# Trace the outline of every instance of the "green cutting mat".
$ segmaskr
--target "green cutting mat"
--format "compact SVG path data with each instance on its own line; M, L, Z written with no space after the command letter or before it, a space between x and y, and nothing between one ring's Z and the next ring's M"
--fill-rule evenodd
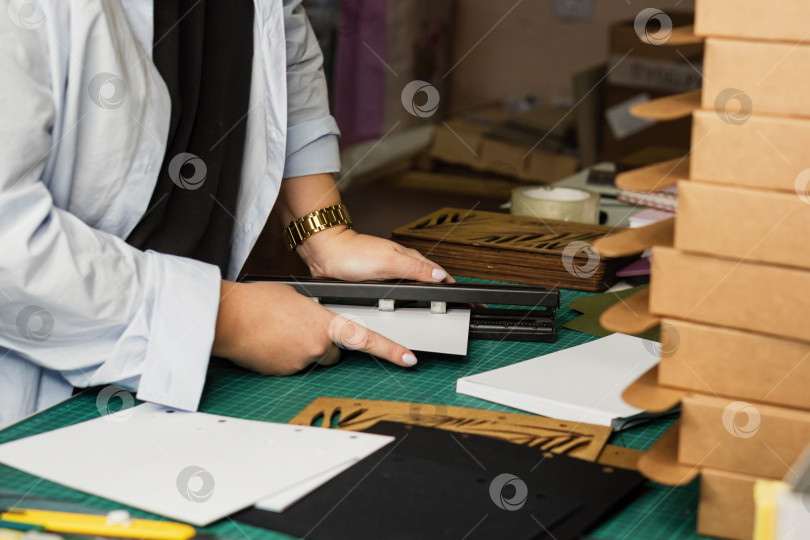
M590 341L593 336L561 328L563 323L578 315L564 304L588 293L561 290L563 307L558 311L559 338L555 344L536 343L471 341L467 357L459 359L421 353L417 368L401 369L359 353L345 353L342 363L329 368L318 368L287 378L263 377L235 367L225 362L212 362L200 409L205 412L265 421L287 422L316 397L323 396L422 402L507 411L511 409L455 393L457 378L510 364ZM684 539L701 538L695 534L698 485L696 481L688 486L674 489L648 482L640 496L625 508L590 533L589 539ZM1 443L97 417L95 390L88 390L67 401L0 432ZM85 494L0 465L0 491L8 490L33 496L58 499L105 511L122 507L115 503ZM646 449L666 430L672 421L662 420L646 426L635 428L613 437L612 443L631 448ZM285 535L249 526L228 519L204 530L228 538L290 538ZM152 515L132 509L134 516L158 518Z

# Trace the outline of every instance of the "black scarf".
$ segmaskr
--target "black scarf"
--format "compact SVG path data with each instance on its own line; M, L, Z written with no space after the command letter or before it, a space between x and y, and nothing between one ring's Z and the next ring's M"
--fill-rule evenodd
M171 99L171 119L166 152L149 208L127 240L134 247L193 258L219 266L223 273L227 270L242 165L252 69L254 3L250 0L154 0L154 27L153 60L168 88Z

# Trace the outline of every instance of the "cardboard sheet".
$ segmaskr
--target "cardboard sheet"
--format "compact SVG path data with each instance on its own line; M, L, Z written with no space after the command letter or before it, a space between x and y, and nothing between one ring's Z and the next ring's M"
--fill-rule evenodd
M326 481L323 473L358 461L391 442L392 438L333 430L254 421L199 413L182 412L146 403L117 414L115 419L103 417L0 445L0 462L66 486L197 526L205 526L272 494L275 509L281 510L305 494L297 486L316 478Z
M636 415L642 411L625 403L621 397L622 390L658 362L656 343L639 338L618 333L597 340L505 367L459 379L457 383L457 392L538 414L571 421L584 422L610 426L615 419Z
M359 306L328 304L325 307L382 335L412 350L459 355L467 355L470 313L470 309L448 309L445 314L432 313L426 308L398 308L392 312L381 311L375 306Z
M563 324L563 327L601 337L612 335L612 331L605 328L600 324L600 317L604 311L628 297L649 287L645 284L619 291L603 293L585 297L581 297L566 305L572 309L581 312L582 315ZM659 336L658 326L639 334L639 337L657 342Z

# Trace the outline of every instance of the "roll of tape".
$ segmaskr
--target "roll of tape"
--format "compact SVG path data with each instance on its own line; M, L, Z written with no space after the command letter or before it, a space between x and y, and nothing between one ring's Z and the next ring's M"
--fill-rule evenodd
M574 188L537 186L535 187L522 187L513 189L511 193L511 213L514 215L597 224L599 216L599 195L590 191Z

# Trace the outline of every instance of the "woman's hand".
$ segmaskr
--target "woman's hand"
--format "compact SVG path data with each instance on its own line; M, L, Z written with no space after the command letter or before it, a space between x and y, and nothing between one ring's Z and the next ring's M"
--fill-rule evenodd
M283 375L292 374L314 363L328 365L336 363L340 357L338 346L365 352L404 367L415 366L417 359L411 351L360 325L333 313L314 301L299 294L286 285L270 283L234 283L223 280L220 305L212 354L227 358L242 366L264 374ZM313 235L296 249L315 277L328 277L354 281L392 279L403 279L430 282L454 282L445 270L416 251L384 239L359 234L343 225L330 228ZM332 174L315 174L283 180L277 204L282 220L288 222L315 210L341 202Z
M315 277L328 277L350 281L400 279L430 282L455 282L445 270L415 250L405 248L391 241L358 233L341 224L316 233L295 249ZM287 223L309 213L342 202L332 174L312 174L283 180L277 201L276 208L283 222Z
M263 374L274 375L288 375L301 370L312 364L331 365L339 360L340 352L337 346L365 352L404 367L416 365L416 357L411 351L343 317L333 313L313 300L298 293L290 286L274 283L237 283L222 281L220 305L212 354L230 359L237 364Z
M422 255L418 251L406 248L392 241L372 236L360 234L343 226L339 226L324 230L313 235L297 248L298 253L309 267L314 277L328 277L351 281L394 279L400 279L430 282L454 282L453 278L442 268Z

